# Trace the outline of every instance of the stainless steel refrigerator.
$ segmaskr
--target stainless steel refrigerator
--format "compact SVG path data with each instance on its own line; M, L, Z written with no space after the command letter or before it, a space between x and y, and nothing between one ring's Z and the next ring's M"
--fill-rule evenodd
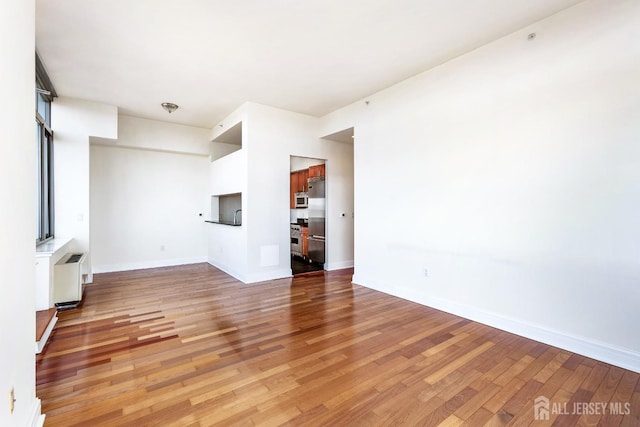
M309 257L311 261L318 263L325 263L325 210L326 206L325 201L325 177L315 177L308 180L308 223L309 231L308 244Z

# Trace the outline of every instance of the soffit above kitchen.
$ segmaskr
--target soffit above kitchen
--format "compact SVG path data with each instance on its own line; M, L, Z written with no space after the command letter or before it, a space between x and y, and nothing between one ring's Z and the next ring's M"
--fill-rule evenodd
M117 106L121 114L210 128L243 103L249 101L316 116L321 116L531 24L575 4L581 0L326 0L135 0L37 0L36 46L59 96L74 97ZM159 105L163 102L176 103L181 107L170 115Z

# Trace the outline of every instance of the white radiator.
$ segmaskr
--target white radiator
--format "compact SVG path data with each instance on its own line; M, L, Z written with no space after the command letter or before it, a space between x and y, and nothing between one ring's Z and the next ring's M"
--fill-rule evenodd
M55 303L77 302L82 300L83 286L83 264L86 259L87 253L67 253L54 265L54 278L53 301Z

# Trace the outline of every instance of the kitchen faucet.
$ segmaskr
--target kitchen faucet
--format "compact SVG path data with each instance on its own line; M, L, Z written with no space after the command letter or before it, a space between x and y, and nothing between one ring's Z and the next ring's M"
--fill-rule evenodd
M233 224L236 225L237 223L237 217L238 213L242 211L242 209L237 209L234 214L233 220Z

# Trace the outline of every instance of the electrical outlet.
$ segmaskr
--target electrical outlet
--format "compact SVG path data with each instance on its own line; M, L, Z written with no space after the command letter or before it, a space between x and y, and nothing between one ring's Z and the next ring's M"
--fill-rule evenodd
M14 412L15 400L16 402L15 396L15 392L13 386L10 391L10 412L11 414Z
M163 245L160 246L160 251L164 251L165 250L165 246Z
M424 267L423 272L424 277L428 277L429 276L429 272L427 268L425 268Z

